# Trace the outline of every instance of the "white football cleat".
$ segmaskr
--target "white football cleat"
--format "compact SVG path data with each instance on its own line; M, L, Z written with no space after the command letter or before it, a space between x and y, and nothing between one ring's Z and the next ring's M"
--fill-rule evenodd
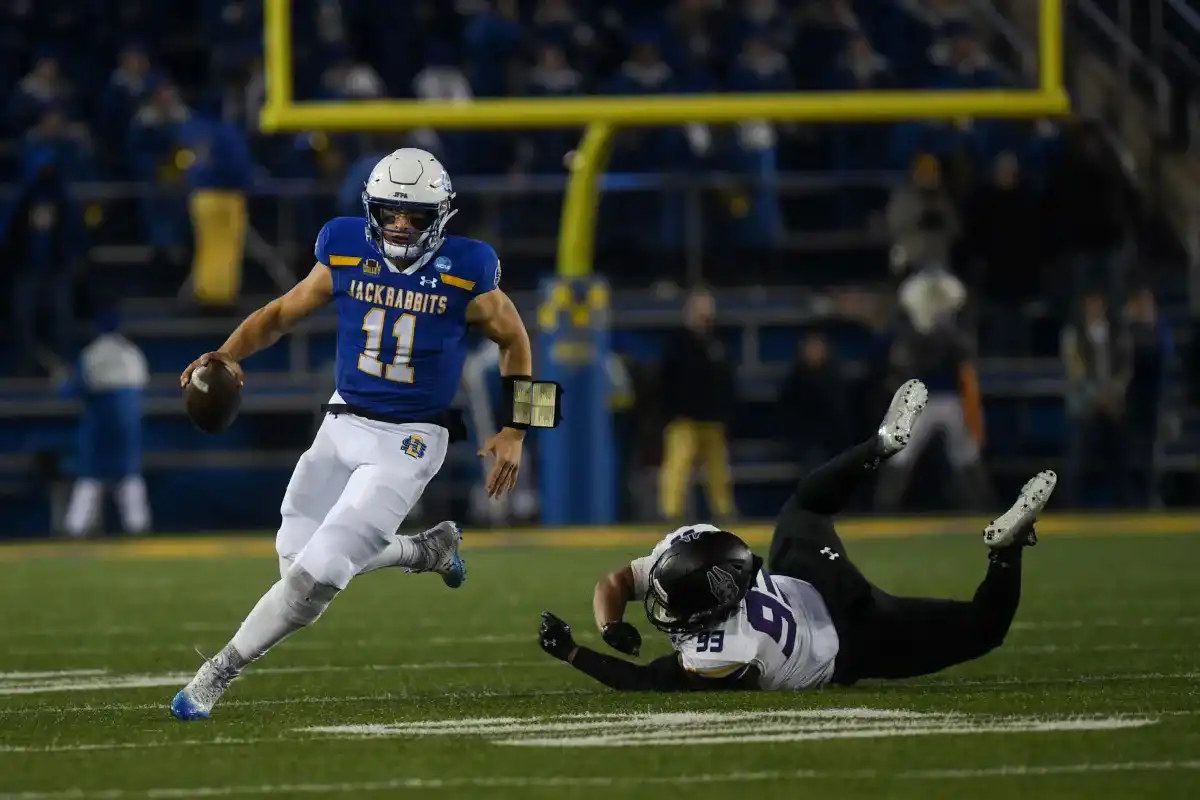
M925 407L928 399L928 390L921 380L912 379L907 381L897 390L881 423L877 433L880 455L886 458L900 451L908 444L913 426Z
M222 652L204 662L192 680L173 698L170 708L172 716L182 721L191 721L209 718L213 707L217 703L234 679L239 675L239 671L230 664L226 655Z
M413 571L422 572L432 571L441 575L445 584L451 588L459 588L466 580L466 565L458 551L463 537L460 527L453 521L443 521L434 527L414 536L413 541L424 551L426 568Z
M994 550L1017 544L1031 545L1036 544L1036 537L1031 528L1037 516L1044 508L1052 495L1057 483L1057 476L1054 471L1046 470L1037 474L1024 485L1015 504L985 528L983 534L984 543Z

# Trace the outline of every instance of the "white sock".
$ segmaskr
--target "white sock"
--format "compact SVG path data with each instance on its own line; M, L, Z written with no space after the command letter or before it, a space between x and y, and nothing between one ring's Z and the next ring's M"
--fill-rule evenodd
M80 478L74 484L64 519L64 528L70 536L78 538L85 537L95 524L100 514L103 497L103 486L100 481L90 478Z
M395 535L391 544L375 556L358 574L363 574L380 569L394 567L402 567L412 569L426 568L424 550L415 543L411 537L403 535Z
M242 658L244 662L254 661L260 658L273 647L292 633L307 626L292 614L287 613L285 597L285 582L282 578L270 588L260 599L231 640L228 647L232 647Z
M149 529L150 523L150 513L145 482L140 474L124 478L117 487L116 496L116 501L122 521L122 525L126 533L135 534L145 533Z

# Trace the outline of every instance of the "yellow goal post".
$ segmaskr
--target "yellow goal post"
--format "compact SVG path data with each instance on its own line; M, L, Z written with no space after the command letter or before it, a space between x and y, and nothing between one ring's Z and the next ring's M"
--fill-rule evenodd
M557 272L564 278L586 277L592 271L601 175L607 164L614 132L621 127L681 125L693 122L732 123L750 119L813 122L887 122L920 119L999 118L1034 118L1066 115L1071 109L1063 78L1063 0L1040 0L1037 88L1026 90L848 92L830 93L671 95L638 97L503 98L464 102L385 99L347 102L295 101L292 80L291 13L293 0L264 0L266 95L258 124L264 133L320 131L394 131L430 127L444 129L522 129L581 127L585 132L570 164L557 251Z

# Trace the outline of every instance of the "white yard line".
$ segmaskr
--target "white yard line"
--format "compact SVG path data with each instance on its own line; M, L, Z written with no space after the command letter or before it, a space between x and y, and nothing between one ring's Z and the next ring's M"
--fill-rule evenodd
M16 681L48 679L53 678L88 677L106 674L107 670L103 669L80 669L76 670L39 671L19 672L0 672L0 683Z
M358 639L340 639L332 641L304 639L298 641L290 640L279 647L280 651L331 651L341 648L364 648L397 647L403 640L398 634ZM444 647L477 645L518 644L530 645L536 642L536 635L530 631L519 633L448 637L440 636L420 640L420 647ZM110 645L92 644L79 646L52 646L8 647L3 651L9 656L54 656L109 655L115 649ZM195 652L195 643L190 640L171 643L153 642L137 646L136 650L141 653ZM586 632L576 639L583 642L599 640L599 635L593 637ZM226 626L220 629L227 633L230 627Z
M9 754L47 754L54 753L173 748L240 745L255 745L267 743L286 742L295 743L297 739L280 737L272 738L252 738L246 739L218 737L210 740L192 739L147 741L143 742L103 742L37 746L0 745L0 755Z
M123 800L127 798L147 798L161 800L248 795L286 795L370 793L475 789L616 788L639 786L672 786L777 782L811 780L903 780L934 781L1104 773L1182 771L1200 770L1200 760L1179 761L1084 763L1057 765L1009 765L983 769L886 771L880 770L839 771L808 770L716 773L663 776L563 776L559 777L503 776L433 779L411 777L369 782L221 785L182 787L164 787L138 790L112 789L16 792L0 794L0 800Z
M218 708L290 705L321 705L345 703L386 703L404 700L412 696L407 693L382 693L369 695L323 696L304 696L250 700L223 700ZM167 704L165 700L159 703L110 703L62 706L50 706L46 705L4 709L0 709L0 717L13 716L80 714L108 714L132 711L151 711L164 709ZM461 700L504 698L522 697L520 698L593 695L597 692L581 689L566 690L537 690L510 692L502 691L487 691L457 692L452 697Z
M193 673L129 674L111 674L102 670L92 671L78 677L49 678L41 681L0 681L0 696L43 694L62 692L107 691L184 685L192 677ZM552 658L533 661L460 662L423 662L349 666L325 665L256 668L246 674L250 676L334 673L412 671L499 670L507 668L554 668L560 666Z
M1012 630L1064 630L1090 628L1192 626L1200 625L1200 617L1151 617L1134 620L1119 620L1115 618L1105 618L1084 620L1015 621L1012 625Z
M793 726L794 730L768 730L764 733L761 728L731 726L727 731L721 729L664 735L660 732L598 734L593 736L538 738L518 738L494 741L497 745L540 748L605 748L663 746L680 747L715 746L733 744L755 744L946 735L1005 733L1023 734L1053 732L1109 731L1145 727L1155 721L1147 719L1106 718L1091 720L1000 721L987 723L947 723L919 726L903 724L851 727Z
M881 686L939 687L951 688L962 687L1011 686L1037 686L1084 683L1143 682L1185 680L1200 680L1200 672L1181 672L1163 673L1153 672L1151 673L1105 673L1086 675L1068 675L1040 678L1004 677L949 679L916 679L899 683L885 683Z

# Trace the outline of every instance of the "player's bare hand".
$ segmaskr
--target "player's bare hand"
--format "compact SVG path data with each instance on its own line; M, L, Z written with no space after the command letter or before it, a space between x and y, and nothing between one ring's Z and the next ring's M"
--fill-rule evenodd
M494 461L486 482L486 489L490 498L497 498L512 490L516 485L523 449L524 431L511 428L504 428L488 440L479 452L480 456L492 456Z
M222 362L230 370L237 380L239 386L244 386L244 374L238 362L225 353L214 351L205 354L191 363L181 375L181 387L186 387L190 381L192 373L201 366L206 366L214 360Z

